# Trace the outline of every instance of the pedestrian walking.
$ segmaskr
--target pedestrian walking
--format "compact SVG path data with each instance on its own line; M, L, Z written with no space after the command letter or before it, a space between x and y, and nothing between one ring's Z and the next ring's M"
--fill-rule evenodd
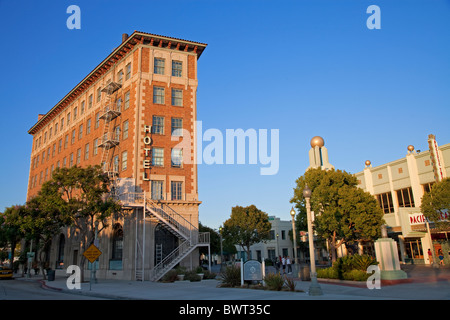
M282 261L283 274L287 273L286 272L285 269L286 271L286 258L287 257L283 256Z
M440 255L438 256L440 261L439 262L440 265L445 265L444 262L444 256L442 250L443 249L440 249L438 254Z
M430 265L433 261L432 253L429 247L427 254L428 252L428 256L430 263Z
M292 267L291 260L289 256L287 256L286 262L287 266L288 274L291 274L292 272Z

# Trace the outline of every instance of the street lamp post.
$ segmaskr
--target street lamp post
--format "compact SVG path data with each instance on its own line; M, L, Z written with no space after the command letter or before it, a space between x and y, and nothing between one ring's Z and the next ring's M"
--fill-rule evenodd
M306 201L307 217L308 231L309 249L310 253L311 273L311 284L309 290L309 295L315 296L323 294L322 290L317 281L317 276L315 262L315 252L313 236L313 232L311 214L310 200L311 196L311 190L306 184L303 191L303 195Z
M297 265L299 263L297 255L297 241L296 237L295 220L295 211L292 206L292 208L290 212L292 219L292 224L294 248L294 260Z
M221 227L219 227L220 244L221 255L220 256L221 260L220 262L221 266L220 268L222 271L223 263L223 251L222 236L222 232L223 228Z

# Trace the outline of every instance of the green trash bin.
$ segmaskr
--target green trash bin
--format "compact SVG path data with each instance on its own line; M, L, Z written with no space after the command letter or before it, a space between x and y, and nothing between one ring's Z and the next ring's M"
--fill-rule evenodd
M303 267L302 265L300 272L301 276L301 280L304 281L311 281L310 273L310 269L309 266L305 265Z
M47 272L47 280L50 281L54 281L55 279L55 270L48 269Z

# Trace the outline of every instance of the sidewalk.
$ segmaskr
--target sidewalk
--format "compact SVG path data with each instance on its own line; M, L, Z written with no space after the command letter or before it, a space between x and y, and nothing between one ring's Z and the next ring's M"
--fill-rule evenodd
M171 283L112 280L99 279L97 284L86 282L81 284L81 289L68 289L65 277L56 277L54 281L41 280L36 276L32 277L31 281L40 281L43 288L70 294L79 294L118 300L229 300L364 300L393 299L412 300L419 299L450 300L450 270L448 266L435 269L429 266L403 266L404 271L408 273L408 281L396 284L386 285L382 284L380 289L368 289L365 283L356 283L345 281L326 282L322 279L319 283L323 292L323 296L309 296L308 291L311 282L296 279L296 289L304 292L275 291L237 288L219 288L220 280L203 280L199 282L179 281ZM31 280L24 278L17 278L17 280Z

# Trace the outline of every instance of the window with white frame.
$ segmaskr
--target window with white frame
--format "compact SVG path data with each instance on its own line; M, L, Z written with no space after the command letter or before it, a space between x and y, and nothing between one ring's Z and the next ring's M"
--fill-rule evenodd
M165 59L161 58L154 58L154 72L155 74L159 74L163 75L165 70Z
M180 148L173 148L171 154L171 165L172 167L176 167L178 168L182 166L182 162L183 158L182 149Z
M157 134L164 134L164 117L158 116L153 116L152 123L152 133Z
M164 104L165 102L164 96L165 96L164 88L163 87L159 87L155 86L153 88L153 103L156 104Z
M152 165L155 166L163 166L164 164L164 149L162 148L152 148Z
M171 181L171 199L174 200L182 200L182 182L180 181Z
M151 180L151 199L154 200L162 200L163 198L163 181L157 180Z
M175 106L183 106L183 91L180 89L176 89L172 88L172 97L171 95L172 105Z
M182 62L180 61L173 60L172 63L172 76L179 77L183 76L182 75Z

